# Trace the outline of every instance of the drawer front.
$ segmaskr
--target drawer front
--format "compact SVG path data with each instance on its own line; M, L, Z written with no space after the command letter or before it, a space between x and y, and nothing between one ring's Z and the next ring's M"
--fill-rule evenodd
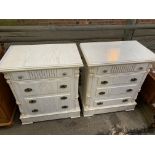
M123 74L107 75L98 77L97 84L98 87L105 87L113 85L117 85L128 84L137 84L141 81L143 77L146 72L139 72L141 73L137 73Z
M95 100L94 103L94 107L104 107L116 105L120 105L123 104L121 105L129 103L133 100L132 99L127 97L128 98L121 98L106 100Z
M27 71L16 72L8 73L5 74L9 74L11 78L11 80L29 80L42 79L46 79L58 77L73 77L73 71L75 70L71 69L47 69L49 70L45 69L47 70L43 70Z
M71 99L69 94L64 94L66 95L58 96L45 96L39 97L27 98L23 99L25 100L25 103L23 104L18 105L20 106L20 110L21 110L23 114L35 115L49 113L55 113L64 111L68 111L73 108L71 104Z
M56 94L61 93L70 92L71 84L72 84L72 80L68 78L69 79L52 79L44 80L28 81L13 81L12 83L19 97L22 96L26 96L24 97L31 96L45 95L52 94Z
M145 64L137 64L134 69L134 71L138 72L139 71L146 71L149 65L148 63L143 63Z
M73 69L58 69L57 72L57 77L73 77Z
M98 67L98 69L97 74L102 75L108 74L111 73L120 73L135 72L142 71L146 71L149 65L148 63L143 63L139 64L128 64L118 65L106 66Z
M58 93L61 93L70 92L71 89L71 85L72 81L67 79L66 80L64 79L58 82Z
M137 87L137 85L128 85L126 86L111 87L105 88L98 88L96 92L96 98L104 98L102 99L106 98L110 98L113 99L111 98L131 97L137 93L138 92Z

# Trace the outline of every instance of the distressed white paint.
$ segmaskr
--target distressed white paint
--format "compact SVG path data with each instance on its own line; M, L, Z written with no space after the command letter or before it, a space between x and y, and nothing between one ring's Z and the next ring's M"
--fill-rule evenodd
M93 107L88 109L85 107L85 111L84 109L83 113L85 117L92 116L96 114L106 113L120 111L129 111L134 110L135 106L136 106L136 102L129 102L131 103L123 104L125 105L119 104L111 106L107 106L103 108L103 107L98 108L94 107L96 108Z
M14 45L10 46L8 50L2 59L0 63L0 71L5 72L10 71L14 71L33 70L40 69L59 68L65 68L72 67L83 66L76 44L72 43L72 44L67 43L65 44L53 44L33 45Z
M85 63L85 67L82 70L82 75L83 83L80 87L80 94L82 99L84 116L91 116L95 114L102 113L134 109L135 105L136 105L135 100L148 73L151 67L150 63L155 61L155 56L152 52L136 41L120 41L118 42L101 42L81 43L80 45L82 52L82 57ZM128 103L122 103L122 99L128 99ZM132 89L131 93L126 91ZM103 102L98 105L96 104L99 102Z
M122 64L131 63L146 62L150 62L154 61L155 63L155 54L141 44L137 41L116 41L112 42L100 42L82 43L80 45L81 49L86 61L88 66L97 66L111 64Z
M79 69L82 65L82 61L79 54L76 44L47 44L45 45L21 45L11 46L8 50L0 63L0 71L4 73L6 79L15 97L21 113L21 120L23 124L33 123L33 122L46 120L63 118L72 117L80 117L80 110L78 100L78 89Z
M72 111L65 112L61 112L49 113L37 115L21 115L20 118L22 122L23 126L25 124L29 124L40 121L51 120L57 119L68 118L75 118L80 117L80 108L78 107Z

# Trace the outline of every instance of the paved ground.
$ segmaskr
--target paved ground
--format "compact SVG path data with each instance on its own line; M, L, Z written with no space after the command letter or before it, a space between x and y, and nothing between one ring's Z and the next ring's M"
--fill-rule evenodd
M65 119L49 121L42 122L38 122L33 124L27 125L21 125L21 123L19 119L19 114L18 112L15 119L15 123L12 127L8 128L0 128L0 134L3 135L5 134L10 135L18 135L16 134L23 135L34 135L38 134L45 135L43 134L62 135L70 135L74 134L76 135L91 134L95 135L112 134L153 134L155 133L152 129L151 131L147 129L148 125L144 117L139 108L137 108L133 111L127 112L119 112L104 114L96 115L92 117L85 117L87 118L82 117L74 119Z

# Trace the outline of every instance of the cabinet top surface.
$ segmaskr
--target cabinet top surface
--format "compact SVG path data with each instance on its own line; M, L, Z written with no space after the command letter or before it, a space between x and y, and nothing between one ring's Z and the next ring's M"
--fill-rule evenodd
M100 42L82 43L81 42L80 47L85 58L86 62L88 66L96 66L112 64L121 64L130 63L149 62L155 62L155 54L141 44L137 41L115 41L113 42Z
M12 71L29 70L42 69L59 68L78 67L83 66L81 58L78 50L76 44L72 43L71 44L67 43L69 44L52 44L32 45L16 45L10 46L0 63L0 70L1 72Z

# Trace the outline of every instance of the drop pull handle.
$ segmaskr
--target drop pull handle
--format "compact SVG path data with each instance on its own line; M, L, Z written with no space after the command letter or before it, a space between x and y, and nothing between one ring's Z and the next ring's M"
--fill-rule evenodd
M103 102L98 102L97 105L103 105Z
M122 102L128 102L128 99L123 99Z
M27 92L31 92L33 90L31 88L27 88L23 91Z
M133 82L137 81L137 78L133 78L129 81Z
M18 79L21 79L19 80L23 79L23 76L18 76Z
M130 89L127 89L126 92L132 92L134 90Z
M33 109L32 112L35 113L39 111L38 109Z
M67 88L67 85L60 85L60 88Z
M66 106L62 106L62 109L67 109L69 107L65 105Z
M107 73L108 71L107 70L103 70L103 73Z
M29 103L32 104L36 103L36 100L29 100Z
M65 96L61 97L61 100L66 100L67 98L68 97Z
M142 70L143 70L143 67L140 67L137 69Z
M64 72L62 75L65 76L68 74Z
M104 95L106 93L104 92L99 92L99 95Z
M108 84L108 81L101 81L101 84Z

